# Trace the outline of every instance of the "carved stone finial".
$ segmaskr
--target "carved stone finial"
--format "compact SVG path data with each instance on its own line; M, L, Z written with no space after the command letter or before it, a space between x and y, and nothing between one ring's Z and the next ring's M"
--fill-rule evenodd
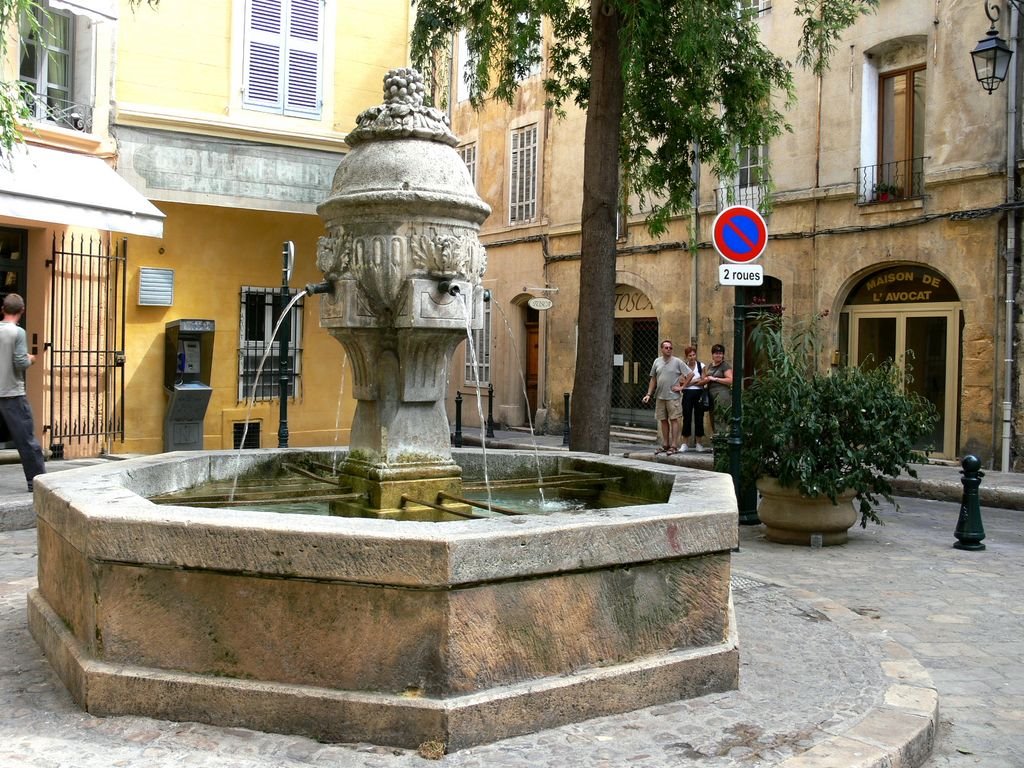
M357 127L346 136L346 142L353 147L363 142L382 139L409 138L419 138L456 146L458 141L451 131L449 118L443 111L423 105L425 91L422 75L413 68L405 67L389 70L384 79L384 103L365 110L357 118Z
M422 106L425 92L422 75L414 69L404 67L387 71L384 81L384 98L386 104L408 104L412 106Z

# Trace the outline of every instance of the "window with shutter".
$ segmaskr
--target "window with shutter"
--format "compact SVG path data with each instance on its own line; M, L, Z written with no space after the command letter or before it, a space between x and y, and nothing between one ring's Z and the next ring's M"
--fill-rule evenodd
M536 220L537 198L537 125L533 124L524 128L513 130L511 136L510 177L510 209L509 219L510 223L521 223Z
M472 182L475 186L476 180L476 143L471 143L458 148L457 150L460 156L463 160L468 170Z
M246 28L243 105L247 108L293 116L319 118L321 109L323 0L248 0L246 10Z

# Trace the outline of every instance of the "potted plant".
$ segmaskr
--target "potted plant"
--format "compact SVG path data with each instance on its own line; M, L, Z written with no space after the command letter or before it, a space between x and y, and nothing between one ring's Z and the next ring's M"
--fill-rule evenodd
M893 183L887 182L877 182L872 186L873 200L880 202L886 202L900 198L902 190L898 186Z
M742 470L748 481L756 480L762 499L758 512L769 540L810 545L812 535L820 534L822 546L846 542L848 529L857 521L858 512L850 502L856 496L863 528L869 520L881 524L877 511L881 497L892 502L890 479L904 471L916 477L912 464L928 461L920 447L931 434L937 419L933 404L904 387L909 370L902 370L890 361L869 361L859 366L828 367L821 352L819 327L827 312L809 321L797 322L772 311L756 314L752 334L756 373L743 398L742 436Z

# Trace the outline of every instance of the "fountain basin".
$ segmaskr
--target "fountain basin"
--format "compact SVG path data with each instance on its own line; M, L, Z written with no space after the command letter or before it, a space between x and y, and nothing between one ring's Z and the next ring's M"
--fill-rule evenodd
M529 477L539 460L547 471L610 471L663 496L664 502L579 513L520 516L444 523L325 517L157 505L147 499L316 450L282 450L166 454L37 477L39 584L29 597L29 627L79 706L96 715L133 714L305 735L326 741L365 741L409 748L436 739L452 750L549 727L738 686L738 647L729 588L730 554L737 541L737 512L730 477L709 472L580 453L489 453L491 478ZM477 472L481 458L475 449L452 451L465 474Z

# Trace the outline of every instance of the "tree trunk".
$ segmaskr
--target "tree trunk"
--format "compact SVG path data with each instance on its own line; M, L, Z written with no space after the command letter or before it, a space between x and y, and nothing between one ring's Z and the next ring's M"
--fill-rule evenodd
M572 398L570 447L575 450L605 454L609 453L610 407L612 375L616 257L616 220L618 203L620 127L623 109L624 87L619 40L621 17L613 5L602 0L591 0L591 83L585 129L582 209L581 214L581 250L577 356Z

